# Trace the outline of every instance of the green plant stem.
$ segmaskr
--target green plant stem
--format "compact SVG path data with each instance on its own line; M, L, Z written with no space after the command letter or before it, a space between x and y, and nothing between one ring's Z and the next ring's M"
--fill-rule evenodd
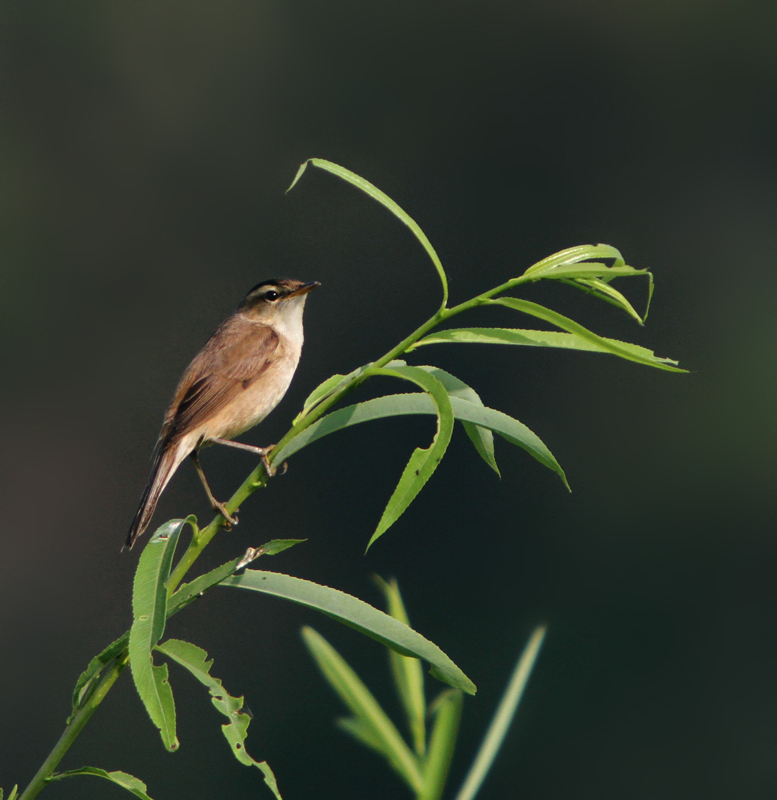
M462 312L487 302L491 297L530 279L519 277L452 308L442 307L430 318L398 344L370 365L369 369L357 375L348 383L313 407L286 434L276 446L275 452L280 452L288 442L324 415L328 410L370 377L370 369L382 367L411 349L415 343L440 323ZM130 660L126 651L118 656L84 706L78 710L62 736L22 795L18 800L32 800L42 791L57 766ZM186 550L168 579L168 597L171 597L202 552L224 524L224 518L219 514L191 540ZM230 514L236 513L243 502L259 488L266 486L269 479L261 463L248 476L225 505ZM273 463L272 452L268 458Z
M117 657L85 704L76 713L53 749L18 800L32 800L43 790L54 773L56 768L97 708L129 662L128 652L124 652Z

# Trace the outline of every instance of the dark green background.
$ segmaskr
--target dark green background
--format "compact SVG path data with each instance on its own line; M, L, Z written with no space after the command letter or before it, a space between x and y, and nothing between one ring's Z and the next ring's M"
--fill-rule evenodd
M433 311L439 295L433 270L407 230L376 204L330 176L312 173L284 197L298 164L311 155L329 158L368 177L410 211L434 242L449 272L455 302L516 275L537 259L570 245L602 241L620 247L631 265L652 268L659 284L648 326L641 330L617 311L562 286L528 292L607 335L626 338L681 360L691 374L672 375L596 355L484 347L431 347L416 357L449 369L477 387L486 403L518 417L540 434L567 470L573 493L521 451L499 442L502 482L490 475L459 431L446 461L400 523L364 557L363 548L412 448L432 436L430 420L386 421L350 431L308 449L291 461L289 473L246 504L239 527L213 547L211 565L273 537L309 537L309 542L262 566L317 580L378 603L370 573L398 576L416 627L443 647L481 688L467 700L453 784L460 782L515 659L534 623L547 620L550 634L515 727L481 796L485 800L772 798L777 794L777 537L774 496L777 195L777 6L756 2L317 2L268 0L209 2L4 2L0 8L0 258L2 554L0 558L0 785L25 784L61 732L72 684L91 656L127 627L134 553L118 554L144 483L162 413L184 366L251 285L275 274L323 282L307 306L307 348L285 403L246 441L277 441L310 389L331 373L348 371L384 352ZM312 623L342 649L393 709L384 651L355 633L292 606L222 591L175 619L170 632L206 647L230 692L244 694L254 714L248 748L274 766L286 798L400 798L405 791L374 757L331 728L340 708L303 651L298 627ZM182 748L167 755L124 677L64 763L125 770L145 779L155 800L267 797L258 775L231 759L204 691L174 666ZM166 492L156 519L208 511L192 470L185 468ZM250 455L211 450L203 458L222 497L254 466ZM51 798L120 798L125 794L93 778L48 788ZM506 312L471 317L471 324L525 324ZM641 304L645 285L620 283Z

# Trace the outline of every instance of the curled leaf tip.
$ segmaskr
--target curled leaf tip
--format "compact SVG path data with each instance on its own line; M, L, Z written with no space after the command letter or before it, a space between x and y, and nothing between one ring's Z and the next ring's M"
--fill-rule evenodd
M305 171L309 163L313 162L313 159L306 159L300 166L292 182L287 189L285 193L288 194L292 190L299 180Z

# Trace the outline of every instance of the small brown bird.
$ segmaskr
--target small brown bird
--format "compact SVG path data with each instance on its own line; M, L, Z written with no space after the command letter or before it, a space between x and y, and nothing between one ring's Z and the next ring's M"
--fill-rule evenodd
M288 389L299 361L303 340L303 311L308 292L321 284L288 279L270 279L253 287L235 313L220 326L185 371L166 414L154 455L152 471L127 537L125 547L130 549L147 527L163 490L182 461L191 455L212 507L230 524L235 522L224 506L214 498L199 462L198 451L204 444L213 442L251 451L259 455L270 476L272 472L267 456L272 447L260 448L230 440L262 421L278 404Z

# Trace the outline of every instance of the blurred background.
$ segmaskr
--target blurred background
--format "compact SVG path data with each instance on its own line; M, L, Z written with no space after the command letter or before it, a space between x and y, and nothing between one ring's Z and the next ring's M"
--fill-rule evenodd
M364 556L364 547L413 447L431 440L430 419L373 422L313 445L291 461L288 473L245 504L237 529L221 536L202 566L213 566L271 538L307 537L309 542L259 565L325 583L379 604L371 574L398 577L415 627L442 647L480 687L466 705L450 790L462 779L519 652L535 623L548 621L549 636L514 727L480 797L529 799L773 798L777 792L777 529L775 515L777 226L777 6L756 2L371 2L288 0L160 0L154 3L25 1L0 5L0 282L0 498L4 523L0 561L0 786L25 785L62 732L73 684L92 656L128 627L135 552L119 553L142 490L164 410L185 365L254 283L278 274L323 282L306 307L306 351L287 399L246 441L262 445L279 439L310 390L333 372L346 372L382 354L434 311L440 295L434 271L410 233L380 206L330 175L310 171L290 195L283 195L302 160L325 157L363 174L400 203L424 228L448 269L455 303L518 274L536 260L570 245L606 241L655 274L658 289L644 330L614 309L563 286L534 288L525 295L573 316L603 335L627 339L679 360L691 373L677 376L595 354L474 346L426 348L413 361L445 367L476 387L486 403L521 419L542 437L566 469L573 493L524 452L498 441L499 482L457 431L449 456L401 521ZM342 650L392 710L386 654L379 645L306 610L223 590L174 619L169 632L207 648L226 687L254 711L248 751L273 765L285 798L400 798L405 791L378 759L332 728L342 710L305 653L298 628L310 623ZM233 761L203 687L173 666L182 749L167 755L125 675L62 765L124 770L145 779L153 798L269 797L258 773ZM208 510L194 471L185 465L164 495L155 521ZM255 464L250 455L218 448L203 456L217 496L226 497ZM102 781L81 778L46 789L51 798L119 798L127 795ZM469 324L533 325L506 312L471 316ZM645 283L621 281L618 285L642 308Z

